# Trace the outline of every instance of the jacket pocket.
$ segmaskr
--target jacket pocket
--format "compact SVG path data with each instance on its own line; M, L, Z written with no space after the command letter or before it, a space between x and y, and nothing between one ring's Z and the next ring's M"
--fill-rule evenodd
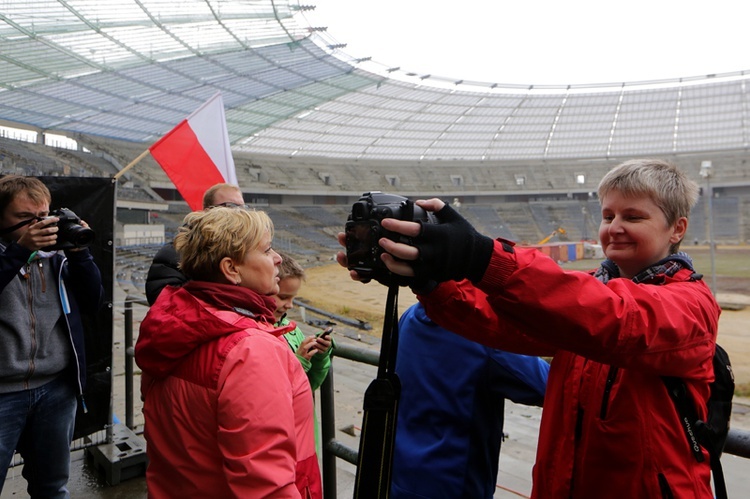
M662 498L665 499L674 499L674 496L669 485L668 481L663 473L659 473L657 476Z
M615 382L618 372L619 368L615 366L610 366L607 377L603 394L601 407L600 414L600 419L602 420L606 419L609 401L611 394L611 390Z

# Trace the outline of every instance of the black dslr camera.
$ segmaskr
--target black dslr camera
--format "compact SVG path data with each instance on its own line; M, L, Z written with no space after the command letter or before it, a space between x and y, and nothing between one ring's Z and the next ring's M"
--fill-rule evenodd
M353 204L351 213L348 217L345 227L347 260L349 269L354 270L364 279L374 279L384 285L396 284L403 285L408 285L412 278L392 274L380 259L383 250L378 244L378 240L383 237L399 242L410 242L404 236L384 229L379 222L385 218L393 218L405 221L420 221L424 223L438 223L434 215L417 206L407 198L397 195L383 193L379 191L365 193L358 201Z
M50 251L89 247L94 240L95 236L95 232L91 229L80 225L81 219L72 211L66 208L59 208L61 209L51 211L46 219L52 217L60 218L56 224L58 228L56 244L41 249L44 251Z

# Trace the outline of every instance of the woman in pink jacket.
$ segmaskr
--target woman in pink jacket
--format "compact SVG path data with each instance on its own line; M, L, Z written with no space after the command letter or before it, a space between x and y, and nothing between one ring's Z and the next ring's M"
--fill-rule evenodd
M163 291L142 322L134 356L143 373L142 385L148 458L147 482L149 498L239 497L323 498L313 432L313 402L310 386L302 367L280 336L291 329L274 327L274 294L278 292L278 266L282 260L272 248L273 225L264 212L230 208L217 208L189 214L174 243L180 257L182 271L191 279L182 287L168 287Z

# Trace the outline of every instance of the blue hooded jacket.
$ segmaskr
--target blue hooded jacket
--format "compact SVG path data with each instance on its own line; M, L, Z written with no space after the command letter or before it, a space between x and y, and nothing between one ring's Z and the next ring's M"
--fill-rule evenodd
M396 370L402 387L398 410L391 492L391 498L470 499L492 498L496 490L499 454L503 435L504 399L529 405L542 405L550 365L543 359L496 350L471 341L442 328L430 320L421 304L417 303L409 308L400 318L398 351Z

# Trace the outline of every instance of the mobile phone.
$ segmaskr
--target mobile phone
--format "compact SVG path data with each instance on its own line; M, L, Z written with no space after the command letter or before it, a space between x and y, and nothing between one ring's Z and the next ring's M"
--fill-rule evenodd
M316 334L316 337L322 337L326 338L329 337L333 330L333 327L329 327L322 331Z

